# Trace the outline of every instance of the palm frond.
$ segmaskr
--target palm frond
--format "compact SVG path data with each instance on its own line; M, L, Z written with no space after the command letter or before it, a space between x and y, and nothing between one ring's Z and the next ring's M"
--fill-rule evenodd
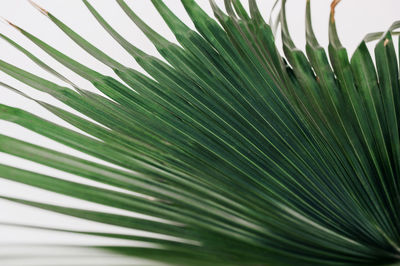
M82 200L141 214L137 217L54 204L0 195L1 199L91 221L148 232L147 236L36 226L22 223L2 225L138 241L145 244L139 247L121 246L97 246L93 248L131 257L138 257L175 265L333 265L390 264L400 260L400 138L400 90L398 62L393 40L400 23L396 22L385 32L368 34L350 58L339 40L333 12L339 1L333 1L329 29L329 46L327 51L317 42L311 19L311 3L307 0L306 19L306 53L296 47L290 35L286 15L286 0L276 1L278 16L266 23L254 0L249 0L249 13L239 0L225 0L225 12L214 0L210 3L216 19L212 18L193 0L180 0L197 30L190 29L160 0L151 1L180 44L169 41L149 26L122 0L116 0L122 10L153 44L165 60L147 54L119 34L87 0L82 1L97 21L109 34L147 73L142 73L122 64L98 48L46 10L33 4L77 45L113 71L119 79L105 75L70 57L13 23L8 23L57 61L94 85L102 95L80 87L4 34L0 36L40 67L67 85L61 85L0 60L0 70L31 87L53 97L87 118L55 106L49 101L38 100L1 81L1 86L35 102L86 134L56 124L27 111L0 104L0 119L11 122L115 166L97 163L0 134L0 151L99 183L121 189L102 188L1 164L1 178ZM284 55L279 54L274 34L280 24ZM375 41L374 60L365 43Z

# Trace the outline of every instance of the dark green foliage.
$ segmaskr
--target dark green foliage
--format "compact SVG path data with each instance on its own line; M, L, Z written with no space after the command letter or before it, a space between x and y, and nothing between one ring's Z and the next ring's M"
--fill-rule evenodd
M0 177L65 195L160 218L152 220L65 207L7 197L0 198L84 219L171 236L174 240L47 228L51 230L136 240L157 244L158 248L100 247L126 255L142 257L178 265L333 265L390 264L400 260L400 101L398 65L391 32L400 26L397 22L387 32L368 35L350 59L339 41L335 26L333 5L329 32L330 40L328 53L318 43L313 33L309 0L307 4L306 26L307 44L305 53L295 47L287 28L284 0L279 15L282 34L284 57L277 50L272 29L263 19L254 0L249 0L249 15L239 0L225 0L226 14L211 0L216 20L210 17L192 0L181 0L198 31L191 30L176 17L161 0L151 0L181 44L171 43L146 25L123 0L116 0L122 9L152 42L168 63L145 53L118 34L88 2L84 0L86 6L101 25L153 78L122 65L95 47L45 10L40 10L84 50L112 69L124 83L95 71L62 53L15 25L25 36L62 64L89 81L110 99L80 88L7 37L1 36L44 69L70 84L73 89L55 84L0 60L0 70L38 90L47 93L102 125L96 124L45 102L36 101L59 117L94 137L89 137L52 123L27 112L4 105L0 106L0 119L11 121L70 147L127 169L121 170L91 162L5 136L0 135L0 151L20 157L92 180L136 192L137 196L62 180L0 164ZM365 42L376 40L375 64ZM16 89L1 83L4 87L29 97Z

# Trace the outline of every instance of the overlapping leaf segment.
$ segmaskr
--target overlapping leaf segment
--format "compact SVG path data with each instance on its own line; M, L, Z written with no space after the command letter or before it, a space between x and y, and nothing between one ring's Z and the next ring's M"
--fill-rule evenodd
M192 0L181 1L196 27L197 32L184 25L161 0L151 0L181 45L170 42L157 33L136 15L124 1L117 0L122 9L153 43L167 63L143 52L115 31L88 2L84 3L100 24L146 71L152 78L119 63L101 51L45 10L39 9L85 51L112 69L124 83L98 72L58 51L33 35L14 25L25 36L62 64L89 81L109 99L79 87L6 36L1 36L40 66L70 86L61 86L0 60L0 69L20 81L57 99L99 123L93 123L41 100L37 102L64 120L94 137L83 135L52 123L25 111L1 104L0 118L13 122L75 149L127 169L119 170L5 136L0 136L0 151L7 153L86 178L132 191L137 194L129 194L93 187L3 165L0 169L3 178L77 198L152 216L161 219L140 219L7 197L1 198L89 220L166 235L170 238L79 232L116 238L139 240L158 245L153 248L113 247L114 251L176 264L191 265L264 265L264 263L298 265L390 263L400 259L400 196L399 192L400 156L399 136L400 102L397 60L391 33L399 25L395 23L389 31L370 35L359 46L350 60L337 35L334 18L334 8L338 1L333 2L329 30L330 43L328 54L319 45L312 31L309 0L307 5L306 28L307 39L306 54L296 48L289 35L283 0L279 14L285 57L278 53L271 28L263 19L254 0L249 0L249 15L238 0L225 0L226 14L211 0L216 21L210 17ZM375 49L375 65L366 45L366 41L379 39ZM29 97L16 89L2 83L7 88Z

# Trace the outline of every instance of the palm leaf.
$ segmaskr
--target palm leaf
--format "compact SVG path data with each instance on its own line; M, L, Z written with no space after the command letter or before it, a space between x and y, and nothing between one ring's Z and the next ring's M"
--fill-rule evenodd
M66 172L109 187L98 187L5 165L0 165L1 178L82 200L141 214L137 217L79 208L0 195L0 199L82 219L146 232L146 236L141 235L75 230L19 223L2 225L127 240L141 241L142 246L97 246L89 247L118 256L137 257L174 265L333 265L390 264L400 260L400 195L399 84L398 63L392 37L400 24L395 22L388 31L368 34L350 59L338 36L334 16L335 7L339 1L333 1L329 29L330 40L328 53L320 45L313 32L310 0L306 1L306 53L297 48L291 38L286 19L286 0L276 1L274 8L279 9L277 19L271 18L269 23L265 22L254 0L249 0L249 14L238 0L224 0L226 13L215 1L210 1L216 20L210 16L193 0L181 0L197 30L190 29L160 0L151 1L175 36L180 45L170 42L150 27L122 0L116 0L123 11L154 45L165 61L144 52L119 34L88 1L84 0L85 5L98 22L145 71L147 75L126 66L109 56L43 8L34 5L81 48L112 70L119 79L104 75L61 52L25 30L9 22L27 38L60 63L94 85L102 95L80 87L7 36L0 36L39 66L69 86L52 82L4 61L0 61L0 70L31 87L50 95L80 113L83 117L53 105L50 101L40 101L1 81L1 86L37 103L82 132L75 131L48 121L32 113L5 105L0 105L0 118L19 125L74 149L104 161L97 163L0 134L0 151L18 157ZM274 34L280 24L284 56L277 50ZM376 65L365 43L378 40L374 51Z

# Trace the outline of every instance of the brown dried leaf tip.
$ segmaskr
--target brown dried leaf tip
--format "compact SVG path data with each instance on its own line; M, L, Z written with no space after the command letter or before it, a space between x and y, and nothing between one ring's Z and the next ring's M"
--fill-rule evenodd
M340 0L333 0L333 2L331 4L331 22L334 23L335 21L335 9L337 5L342 1Z
M43 14L47 16L48 16L48 11L41 7L37 4L31 0L28 0L32 6L33 6L37 9Z
M389 42L389 40L387 37L384 42L384 46L385 48L388 44Z
M8 20L2 17L0 18L7 24L13 27L18 30L20 30L20 28Z

